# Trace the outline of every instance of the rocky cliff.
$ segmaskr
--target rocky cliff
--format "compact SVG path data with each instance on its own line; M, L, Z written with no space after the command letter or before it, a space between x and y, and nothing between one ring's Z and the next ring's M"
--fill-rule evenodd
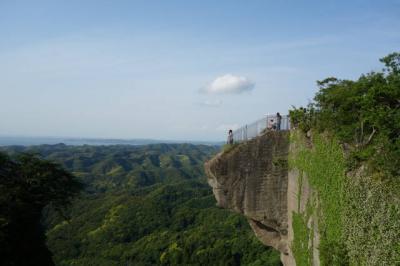
M205 164L205 168L209 183L213 189L214 194L220 207L231 209L242 214L247 217L250 225L258 238L266 245L271 246L280 251L282 262L286 265L295 265L290 246L291 237L289 220L292 209L296 208L297 197L296 193L292 193L293 188L289 186L288 158L290 147L289 134L288 130L279 132L270 132L247 142L233 146L216 156Z
M316 202L315 192L311 188L308 181L307 175L296 168L289 169L288 163L289 159L298 149L295 143L290 142L290 131L280 131L278 132L268 132L263 135L244 143L232 145L204 164L208 178L208 182L212 188L218 205L242 214L247 218L255 234L263 244L274 248L281 252L281 260L284 265L296 265L293 249L298 249L296 254L303 253L307 255L305 261L299 261L297 265L320 265L318 245L319 241L319 235L315 211L307 210L310 202ZM293 225L298 226L298 218L293 224L293 215L305 216L302 230L307 231L307 238L295 241Z

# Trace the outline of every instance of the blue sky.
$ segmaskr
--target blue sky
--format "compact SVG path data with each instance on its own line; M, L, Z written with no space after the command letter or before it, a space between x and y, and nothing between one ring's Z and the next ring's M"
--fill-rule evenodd
M0 0L0 135L83 137L177 139L196 140L224 140L227 130L257 119L268 113L285 112L292 106L306 105L316 91L316 81L332 75L341 78L355 78L364 73L383 68L377 59L391 52L400 50L400 1L186 1L73 1L34 1Z

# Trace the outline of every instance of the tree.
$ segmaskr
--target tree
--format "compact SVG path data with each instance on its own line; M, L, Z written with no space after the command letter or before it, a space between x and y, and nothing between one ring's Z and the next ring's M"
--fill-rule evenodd
M22 154L13 159L0 152L0 265L54 265L50 253L45 244L45 235L40 223L43 208L50 204L59 210L66 206L70 202L71 198L79 192L81 188L81 183L76 180L71 174L55 163L45 160L40 159L38 156L30 154Z
M382 72L373 72L363 75L357 80L340 80L332 77L318 82L319 90L314 99L307 109L301 108L292 110L290 114L294 125L305 131L312 129L321 132L328 132L334 135L343 143L347 144L351 149L351 157L349 161L357 164L359 162L368 163L371 170L375 170L383 178L399 177L400 149L400 53L392 53L379 60L386 65Z

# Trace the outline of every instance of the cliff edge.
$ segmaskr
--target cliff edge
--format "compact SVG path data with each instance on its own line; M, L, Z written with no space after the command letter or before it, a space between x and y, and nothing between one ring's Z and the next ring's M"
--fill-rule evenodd
M255 234L263 243L280 251L282 261L286 266L295 264L290 249L288 225L292 224L288 222L288 200L289 182L288 159L290 144L289 137L290 131L270 132L244 143L234 145L205 163L205 170L208 177L208 182L213 189L218 206L233 210L246 216Z

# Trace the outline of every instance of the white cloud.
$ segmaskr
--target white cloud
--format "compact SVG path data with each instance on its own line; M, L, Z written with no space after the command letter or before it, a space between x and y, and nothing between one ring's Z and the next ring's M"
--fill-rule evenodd
M201 89L201 91L210 94L239 94L247 91L251 91L254 88L255 84L246 77L231 75L233 74L227 74L222 76L218 77L214 80L207 86Z

